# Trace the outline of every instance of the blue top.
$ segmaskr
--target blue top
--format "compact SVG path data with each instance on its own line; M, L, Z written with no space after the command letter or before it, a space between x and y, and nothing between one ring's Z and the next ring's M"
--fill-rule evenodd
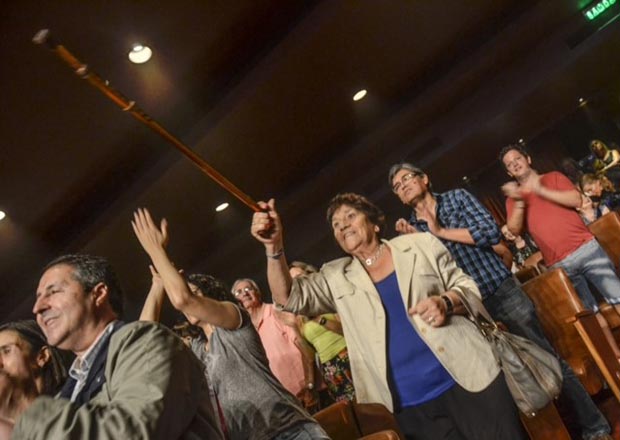
M385 308L387 325L388 369L391 376L389 381L394 400L394 407L395 411L427 402L438 397L454 385L455 381L435 356L413 327L408 318L397 281L396 273L394 272L385 279L375 284Z
M474 279L480 290L483 299L493 294L506 279L511 277L511 273L504 265L500 257L493 251L492 246L499 243L501 235L499 228L492 216L471 193L463 189L457 189L439 194L433 194L437 201L437 219L440 225L446 228L453 229L464 228L468 229L476 245L469 245L439 238L453 256L458 266ZM416 219L414 210L409 221L418 231L430 232L426 221Z

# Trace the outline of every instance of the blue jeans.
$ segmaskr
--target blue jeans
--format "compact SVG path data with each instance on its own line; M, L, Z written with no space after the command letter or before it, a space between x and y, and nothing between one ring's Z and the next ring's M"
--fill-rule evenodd
M566 257L552 266L553 268L560 267L564 269L571 280L575 289L582 301L585 307L590 310L598 311L598 305L588 286L588 281L593 285L609 304L620 304L620 280L616 274L613 263L608 256L595 239L584 244Z
M506 325L510 332L527 338L551 353L556 353L544 335L541 325L537 317L534 305L514 279L508 277L494 293L483 300L484 305L494 319ZM582 439L588 440L596 435L611 432L610 426L568 364L560 358L563 376L563 382L560 397L561 403L571 409L577 422L581 429Z
M330 440L330 438L317 422L307 422L295 425L287 430L278 434L272 440Z

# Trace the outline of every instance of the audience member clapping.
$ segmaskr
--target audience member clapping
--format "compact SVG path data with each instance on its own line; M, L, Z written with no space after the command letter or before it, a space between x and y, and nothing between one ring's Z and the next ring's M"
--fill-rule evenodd
M231 439L290 439L294 438L329 439L321 427L303 410L295 397L285 390L272 373L260 339L247 311L239 307L223 282L209 275L193 274L185 280L173 266L165 249L168 238L167 225L164 220L158 228L147 210L141 209L134 214L133 229L140 243L151 259L154 266L153 272L160 275L162 284L151 290L145 304L156 305L150 312L143 311L142 318L159 316L159 309L166 294L173 306L184 314L191 324L199 326L206 336L192 339L191 343L192 349L205 365L223 413L228 435Z

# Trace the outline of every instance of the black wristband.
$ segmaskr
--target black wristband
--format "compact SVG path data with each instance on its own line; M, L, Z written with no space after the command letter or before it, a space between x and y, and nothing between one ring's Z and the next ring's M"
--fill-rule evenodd
M273 254L270 254L266 253L266 256L269 258L274 259L278 259L282 256L284 252L283 248L281 248Z
M451 299L448 295L441 295L440 297L444 302L446 306L446 315L449 316L453 314L454 309L454 305Z

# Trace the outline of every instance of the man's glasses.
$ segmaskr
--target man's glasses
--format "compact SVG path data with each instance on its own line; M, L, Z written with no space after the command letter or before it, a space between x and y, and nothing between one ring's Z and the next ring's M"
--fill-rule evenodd
M392 187L393 193L397 193L401 190L404 185L415 177L419 176L419 173L411 172L410 173L404 174L399 181L396 182Z
M247 293L256 291L255 287L249 286L242 289L238 289L234 291L234 296L237 297L243 293Z

